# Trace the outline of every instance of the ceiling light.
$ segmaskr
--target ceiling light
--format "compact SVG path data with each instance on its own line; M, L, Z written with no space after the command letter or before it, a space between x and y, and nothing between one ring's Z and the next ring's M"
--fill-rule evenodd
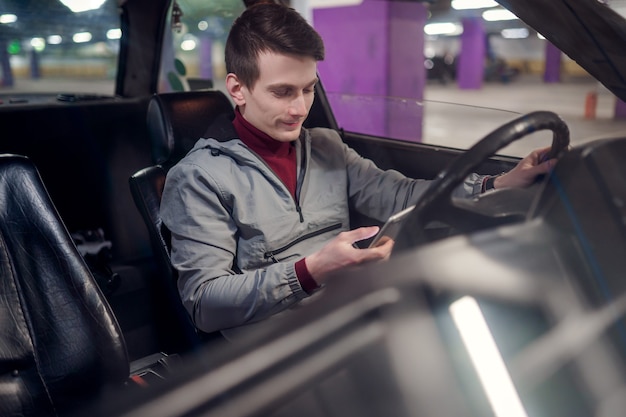
M77 13L100 8L105 1L106 0L60 0L62 4L69 8L72 12Z
M197 44L195 40L191 39L186 39L181 42L181 49L185 51L190 51L194 50L197 46Z
M49 44L56 45L61 43L62 41L62 37L59 35L52 35L47 38L47 43Z
M492 0L452 0L451 5L453 9L458 10L476 9L489 8L494 7L500 5L496 1Z
M180 47L183 51L190 51L195 50L198 44L198 38L195 36L191 34L187 34L183 36L183 38Z
M122 35L122 33L121 29L117 28L115 29L111 29L106 32L106 35L107 39L113 40L116 39L120 39Z
M519 19L513 13L505 9L497 9L495 10L488 10L483 12L482 16L484 20L489 21L499 21L512 20Z
M89 42L92 38L92 37L91 33L87 32L82 32L74 34L72 38L75 43L82 43Z
M35 37L37 38L32 38L30 42L31 45L35 51L40 52L44 50L45 48L45 39L40 37Z
M309 0L308 5L311 9L338 7L355 6L361 4L364 0Z
M463 32L461 25L449 22L444 22L442 23L432 23L424 25L424 32L428 35L457 35Z
M17 21L17 16L14 14L4 14L0 15L0 24L8 24L13 23Z
M502 37L506 39L523 39L528 38L529 34L529 33L528 29L524 28L509 28L507 29L503 29L501 32Z

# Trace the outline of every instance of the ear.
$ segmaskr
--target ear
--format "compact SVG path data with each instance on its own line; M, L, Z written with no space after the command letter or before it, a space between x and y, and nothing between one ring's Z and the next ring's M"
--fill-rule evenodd
M233 101L237 106L241 106L245 105L245 98L242 90L245 88L236 75L232 73L228 73L226 77L226 88Z

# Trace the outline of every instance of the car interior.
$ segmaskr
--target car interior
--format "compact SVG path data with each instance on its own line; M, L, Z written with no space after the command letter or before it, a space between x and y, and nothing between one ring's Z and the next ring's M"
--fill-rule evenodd
M169 233L158 216L166 172L187 153L216 117L233 114L231 99L205 79L189 91L159 91L161 56L175 0L126 0L115 4L123 31L114 94L0 92L0 124L6 129L0 140L0 313L0 416L228 416L233 417L446 416L621 417L626 406L626 290L624 280L626 237L626 136L622 132L582 145L572 147L567 123L551 110L524 114L496 128L466 150L350 131L338 124L321 79L305 126L337 129L345 143L384 169L395 169L408 176L434 180L423 198L407 218L389 262L344 270L315 301L283 318L275 327L247 335L239 344L228 344L221 335L198 332L181 303L169 254ZM501 5L533 24L544 27L545 14L561 17L544 34L556 42L572 20L604 34L595 38L572 23L576 37L563 40L562 49L573 56L581 45L601 51L580 60L595 78L610 73L607 84L616 96L626 100L623 55L607 39L624 39L623 19L598 11L600 2L500 1ZM560 158L553 171L526 190L496 190L468 200L453 199L450 194L471 171L495 175L512 169L521 158L499 154L505 146L542 130L552 136L551 154ZM484 344L477 354L469 348L472 334L463 322L480 310L492 333L480 336L484 342L493 339L499 351ZM480 352L489 352L487 363L506 363L505 382L491 388L477 363ZM355 212L350 215L352 227L381 223ZM100 249L97 266L83 253L91 244Z
M154 255L159 266L158 287L165 302L161 307L163 311L171 311L164 317L168 322L168 337L164 343L174 343L170 346L164 345L167 351L182 353L192 350L207 343L210 339L221 340L221 336L204 334L195 328L181 302L177 292L176 281L176 272L170 261L170 237L169 232L162 222L159 213L161 197L168 169L180 160L194 145L197 138L203 136L211 122L221 114L233 114L233 107L229 99L220 91L207 90L181 93L175 92L171 93L155 94L148 105L146 122L152 146L154 165L141 169L129 177L130 190L135 203L147 227ZM179 333L179 337L172 337L172 333Z
M537 415L618 416L623 405L624 359L623 315L626 307L620 271L623 266L624 227L614 227L621 217L622 177L613 175L626 150L621 137L567 152L540 189L525 220L402 250L385 265L374 265L343 272L341 280L331 281L325 294L309 307L296 311L270 330L256 333L228 350L210 349L182 368L181 374L114 404L105 401L89 411L99 415L121 415L284 416L296 414L310 416L368 415L421 416L462 415L492 415L492 403L478 387L481 376L471 367L468 355L462 348L461 318L470 314L472 305L480 306L507 363L519 395L529 411ZM504 409L512 413L520 399L512 396ZM189 395L173 395L182 390Z

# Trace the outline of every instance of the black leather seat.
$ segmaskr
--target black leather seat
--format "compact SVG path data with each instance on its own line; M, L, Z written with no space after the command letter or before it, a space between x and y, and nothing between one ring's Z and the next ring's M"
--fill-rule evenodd
M147 126L151 142L153 163L163 166L167 169L180 160L193 146L197 140L205 134L209 126L216 116L223 113L233 113L233 106L229 99L221 91L213 90L200 90L157 94L152 97L149 103L147 113Z
M225 113L233 115L233 105L221 91L199 91L168 93L158 94L152 97L148 107L147 120L148 128L152 144L154 165L143 169L132 175L129 180L131 192L136 205L148 229L152 248L160 271L159 286L169 305L165 306L171 313L173 331L178 332L178 336L170 339L178 343L171 347L176 351L182 353L204 345L209 341L221 339L215 335L209 335L199 332L193 324L180 299L176 285L177 275L170 262L170 236L160 217L160 204L167 171L184 156L205 133L210 125L218 115Z
M122 385L129 380L130 365L121 329L111 309L76 247L50 198L34 164L27 157L0 154L0 416L53 416L60 415L94 399L104 388Z

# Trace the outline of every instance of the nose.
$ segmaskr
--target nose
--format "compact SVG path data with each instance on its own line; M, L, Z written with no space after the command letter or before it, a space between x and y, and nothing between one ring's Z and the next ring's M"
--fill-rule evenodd
M290 104L289 109L289 114L293 116L297 116L301 117L306 115L308 112L308 104L304 94L300 93L294 98Z

